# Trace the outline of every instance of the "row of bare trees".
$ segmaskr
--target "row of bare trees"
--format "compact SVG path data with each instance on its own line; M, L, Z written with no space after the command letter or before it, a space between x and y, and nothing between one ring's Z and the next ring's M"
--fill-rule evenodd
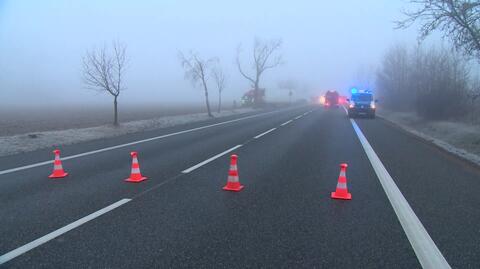
M226 77L220 65L220 62L218 58L214 58L204 59L199 56L198 53L191 51L188 56L186 56L180 52L179 57L181 64L185 71L185 78L190 80L194 86L201 85L204 92L207 112L210 117L213 117L210 106L209 96L208 83L207 83L210 78L213 78L218 91L219 100L217 109L219 113L221 110L221 95L226 85Z
M88 50L83 58L83 71L82 76L84 83L89 89L93 89L102 93L108 93L113 97L114 111L114 125L118 125L118 98L121 92L126 89L123 82L124 73L128 64L128 59L126 53L126 45L116 41L112 43L111 48L106 45L98 49ZM204 92L206 108L209 116L213 117L209 99L209 87L208 80L213 79L218 92L218 105L217 109L220 113L222 102L222 93L226 86L226 75L221 67L219 59L214 57L205 59L200 56L197 52L192 51L186 55L180 52L179 57L181 65L185 72L185 78L191 81L194 86L200 86ZM260 98L258 94L260 87L261 78L264 72L281 64L281 55L277 54L282 42L278 39L264 41L258 38L255 38L252 54L253 60L251 67L253 75L248 75L241 65L240 58L241 49L238 46L236 61L238 69L241 75L250 82L255 92L255 104L259 104Z
M205 59L199 56L197 52L190 51L189 55L179 52L179 60L185 72L185 78L191 81L194 86L200 85L204 92L207 112L210 117L213 117L210 106L208 82L212 77L218 91L218 112L220 112L222 99L221 100L222 93L226 85L226 77L220 65L220 60L215 57ZM276 39L265 41L255 37L252 53L251 74L248 74L246 70L242 67L240 59L241 51L241 45L238 46L237 51L236 63L238 70L243 77L249 81L254 91L254 105L259 106L262 99L260 95L260 84L262 76L266 70L276 67L282 63L281 55L277 53L282 43L280 39Z
M409 110L413 109L422 116L429 119L464 118L469 114L473 122L480 111L476 103L480 98L480 82L477 76L471 74L471 60L480 61L480 0L410 0L410 5L404 13L405 17L401 20L396 22L397 28L402 29L419 24L419 40L422 41L434 31L440 31L444 38L451 41L453 49L433 48L427 50L421 47L409 49L405 46L394 46L385 55L380 68L377 73L377 86L384 100L386 106L398 110Z
M464 118L475 110L475 104L472 100L472 93L478 93L478 86L477 79L470 74L470 70L467 60L461 55L449 49L440 48L433 48L425 49L421 47L417 47L410 49L405 46L398 45L393 47L385 54L381 65L377 73L377 88L385 106L395 110L415 110L419 115L429 119L435 119Z

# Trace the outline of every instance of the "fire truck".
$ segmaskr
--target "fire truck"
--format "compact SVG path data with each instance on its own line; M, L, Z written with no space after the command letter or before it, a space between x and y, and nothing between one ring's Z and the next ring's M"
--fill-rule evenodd
M257 97L255 95L255 91L256 90L252 89L248 91L242 96L241 101L242 106L253 106L255 102L255 99L257 99L258 104L261 104L265 103L265 89L260 89L258 90Z

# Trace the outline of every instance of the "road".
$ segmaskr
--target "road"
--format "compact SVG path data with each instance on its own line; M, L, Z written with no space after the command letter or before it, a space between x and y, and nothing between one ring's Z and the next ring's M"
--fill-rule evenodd
M0 158L0 267L11 268L340 268L431 268L435 265L447 268L480 268L479 226L480 220L480 169L452 156L380 119L357 119L350 121L341 108L328 110L313 105L231 117L62 147L63 167L71 174L63 179L53 180L48 178L53 165L42 163L52 159L51 149ZM240 181L246 187L240 192L227 192L222 190L228 176L229 154L237 153ZM348 163L347 178L352 201L332 200L329 195L335 188L339 174L339 163ZM135 184L123 182L130 174L131 151L138 151L141 170L148 180Z

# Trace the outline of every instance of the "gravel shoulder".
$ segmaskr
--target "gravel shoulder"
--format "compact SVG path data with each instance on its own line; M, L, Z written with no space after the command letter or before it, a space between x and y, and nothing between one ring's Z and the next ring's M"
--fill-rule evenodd
M447 121L428 121L421 118L412 112L394 112L382 109L377 115L382 118L398 126L406 131L424 139L449 152L460 157L480 166L480 126L461 122Z

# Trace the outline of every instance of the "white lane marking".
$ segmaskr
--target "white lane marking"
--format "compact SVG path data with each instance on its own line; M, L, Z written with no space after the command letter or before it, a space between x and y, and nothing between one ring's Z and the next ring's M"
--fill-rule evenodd
M222 125L244 120L258 117L274 113L277 113L286 110L282 110L278 111L273 111L254 115L241 118L208 125L190 129L172 133L132 142L109 147L73 155L60 158L63 160L63 161L95 154L138 144L156 140L187 133L209 128ZM49 160L28 165L9 169L4 170L0 171L0 175L6 174L28 169L37 167L53 163L53 160Z
M401 192L375 152L362 132L354 120L350 119L352 125L361 143L388 198L396 214L419 261L423 268L451 268L450 266L440 251L437 247Z
M293 119L297 120L301 118L303 116L301 115L298 116Z
M275 128L273 128L269 130L258 135L253 138L256 139L257 139L277 129Z
M310 113L308 112L306 112L302 115L305 116Z
M0 265L9 261L53 239L74 229L102 215L112 210L121 206L126 203L131 201L131 199L123 199L95 212L80 219L61 228L56 230L33 241L24 245L5 254L0 257Z
M281 126L284 126L292 122L294 120L289 120L289 121L282 123Z
M342 106L342 107L347 115L348 115L348 110L344 107L346 106Z
M183 174L189 173L206 164L236 149L242 146L243 145L238 145L234 147L227 150L212 157L191 167L182 171Z

